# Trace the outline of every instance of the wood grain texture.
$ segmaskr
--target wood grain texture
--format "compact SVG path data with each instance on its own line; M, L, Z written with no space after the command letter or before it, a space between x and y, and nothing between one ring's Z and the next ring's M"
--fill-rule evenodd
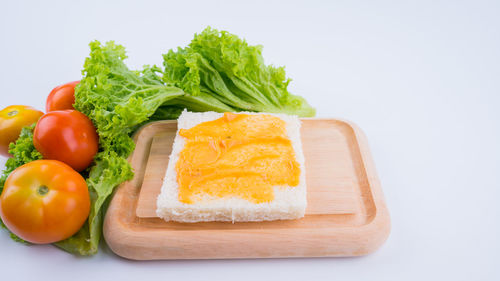
M129 160L136 173L132 180L121 185L117 190L109 206L104 223L104 236L111 249L119 255L127 258L143 260L166 259L255 258L290 257L352 256L367 254L377 249L386 239L390 230L389 216L365 137L358 127L351 123L335 119L302 119L301 135L306 163L306 174L308 205L304 219L284 221L237 223L218 222L200 223L186 223L166 222L156 217L156 198L160 191L177 127L175 121L159 121L148 124L139 130L134 137L136 149Z

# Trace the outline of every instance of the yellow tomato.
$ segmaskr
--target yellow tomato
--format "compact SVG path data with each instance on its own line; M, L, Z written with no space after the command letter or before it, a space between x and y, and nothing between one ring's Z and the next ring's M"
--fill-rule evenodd
M13 105L7 107L0 111L0 155L9 157L8 149L11 142L15 142L18 138L23 127L28 126L36 122L44 113L29 106L19 105Z

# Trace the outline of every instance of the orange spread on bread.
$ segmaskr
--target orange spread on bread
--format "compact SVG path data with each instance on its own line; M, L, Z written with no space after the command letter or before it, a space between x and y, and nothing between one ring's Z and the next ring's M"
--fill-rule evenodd
M181 129L178 134L184 138L186 144L181 152L176 166L177 180L179 187L179 201L190 204L207 197L223 198L234 197L244 199L254 203L271 202L274 198L274 185L295 186L299 185L300 167L295 158L295 152L286 132L286 123L281 118L264 114L244 114L224 113L224 116L218 119L201 123L189 129Z

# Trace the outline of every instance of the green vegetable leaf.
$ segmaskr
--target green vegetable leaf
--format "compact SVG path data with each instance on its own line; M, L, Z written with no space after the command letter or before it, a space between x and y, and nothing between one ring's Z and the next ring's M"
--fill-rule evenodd
M171 100L185 94L181 89L165 85L156 75L153 68L148 68L140 72L129 70L123 61L126 57L124 48L111 42L101 45L98 41L90 42L91 53L84 63L83 78L75 90L75 108L89 117L93 122L99 135L99 144L100 150L94 159L94 164L91 168L86 181L88 185L92 203L87 225L75 235L67 240L56 243L58 247L70 252L82 255L93 254L97 252L100 238L104 211L104 205L116 186L133 177L133 173L127 158L133 150L135 146L130 135L141 125L148 121L160 106Z
M252 46L236 36L225 31L220 32L209 27L202 32L196 35L188 47L170 51L164 55L164 71L163 80L176 86L193 96L210 96L239 111L243 110L252 111L293 114L304 117L315 116L315 110L301 97L288 92L287 88L290 81L286 76L284 68L265 65L262 55L262 46Z

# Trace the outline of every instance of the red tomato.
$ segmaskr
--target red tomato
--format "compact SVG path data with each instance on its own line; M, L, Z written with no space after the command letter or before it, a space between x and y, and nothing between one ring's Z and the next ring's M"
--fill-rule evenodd
M47 113L40 118L34 130L33 141L35 148L42 154L45 159L52 159L61 161L67 164L77 171L81 171L89 166L98 150L98 137L95 127L89 118L83 114L75 110L62 110L60 111L54 111Z
M80 81L74 81L56 87L51 91L47 99L46 104L46 111L48 112L58 110L74 109L73 104L75 103L75 99L74 95L75 87Z
M87 186L83 177L66 164L55 160L37 160L21 166L14 170L6 180L3 192L0 197L0 217L9 230L21 238L32 243L41 244L57 242L73 235L82 227L90 212L90 198Z
M10 142L15 142L18 138L23 127L28 126L36 122L44 113L31 107L22 105L13 105L7 107L0 111L0 155L9 157L8 149Z

